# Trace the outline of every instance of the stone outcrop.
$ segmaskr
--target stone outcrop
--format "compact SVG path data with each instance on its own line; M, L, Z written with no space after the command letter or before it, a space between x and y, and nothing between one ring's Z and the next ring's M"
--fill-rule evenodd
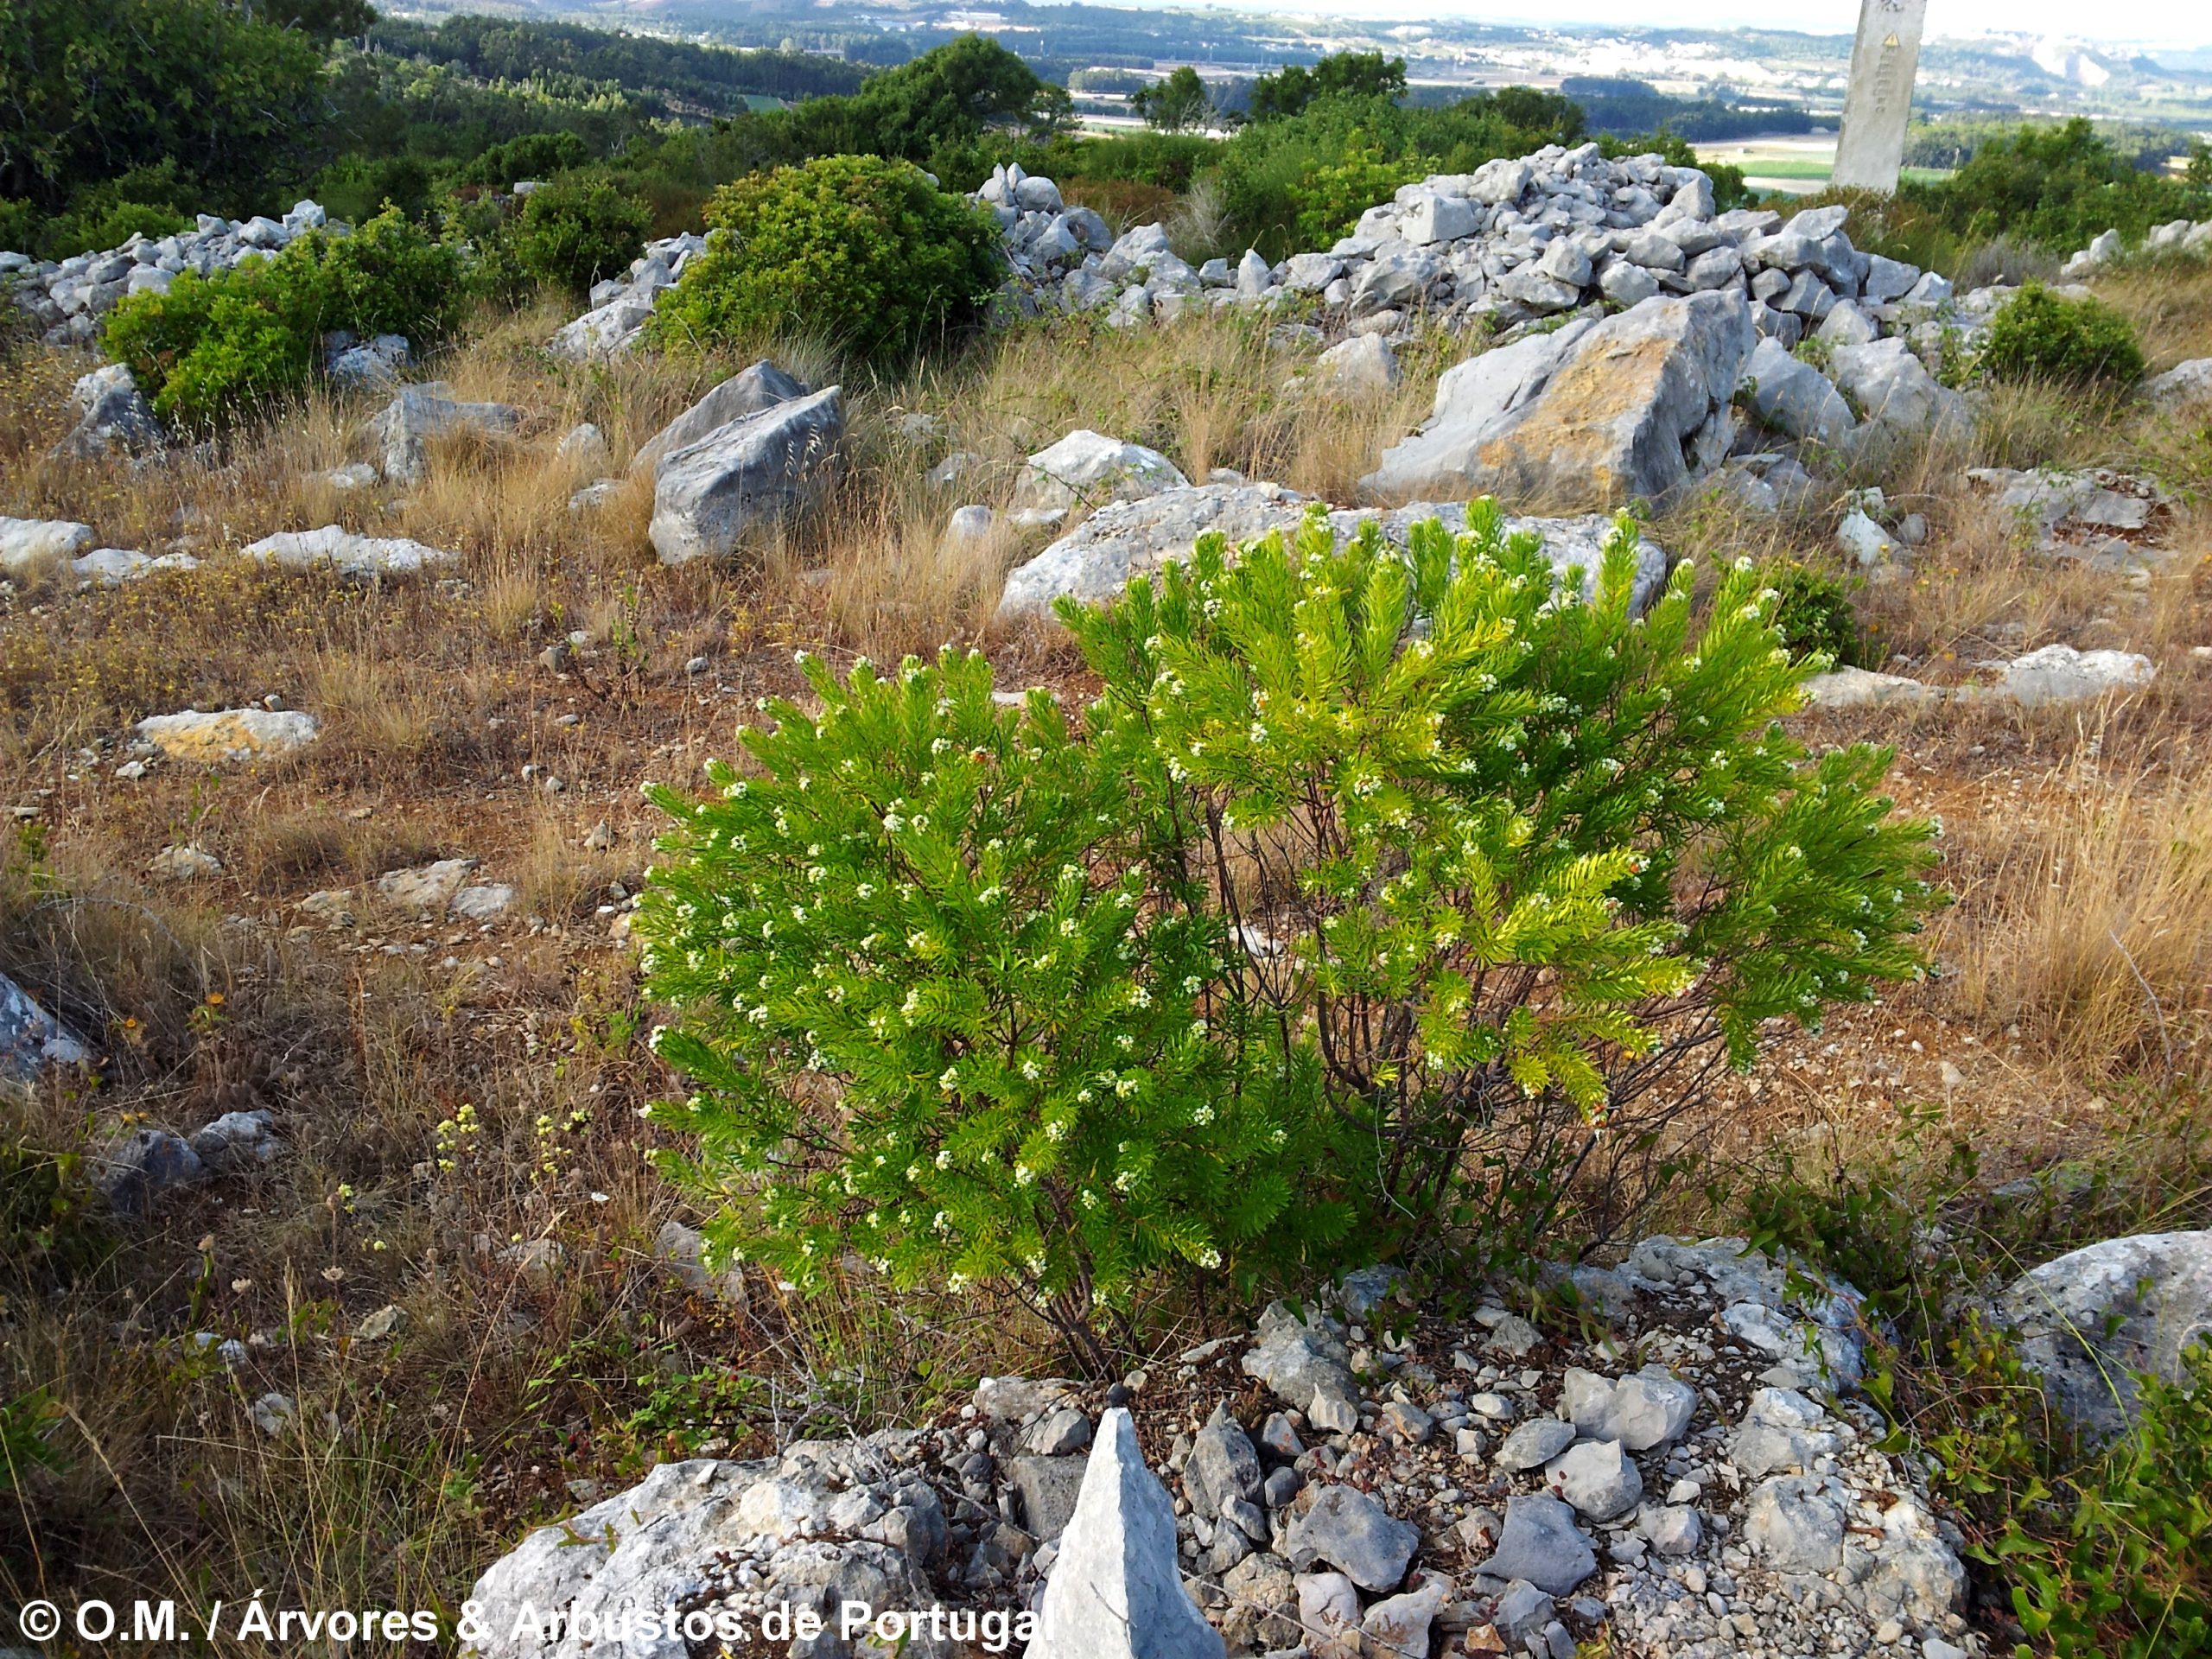
M1725 457L1734 435L1732 399L1756 339L1749 307L1740 294L1702 293L1685 298L1653 298L1604 321L1579 321L1463 363L1440 380L1433 417L1416 435L1386 451L1377 469L1361 481L1365 493L1384 499L1494 493L1512 504L1567 512L1600 511L1638 499L1663 499Z
M4 973L0 973L0 1083L18 1085L34 1083L48 1065L81 1065L90 1056L86 1045Z
M2171 414L2184 415L2212 404L2212 357L2190 359L2145 381L2141 389L2145 397L2156 407Z
M506 404L457 400L446 382L426 382L404 387L368 427L372 436L381 447L381 467L385 479L401 485L419 482L425 474L425 444L430 441L463 432L494 438L511 438L520 429L521 412Z
M780 404L806 397L807 387L765 359L723 381L670 423L638 450L630 465L632 475L657 471L662 458L704 439L733 423Z
M27 519L0 516L0 573L16 579L30 575L42 569L90 551L96 537L91 526L76 521Z
M768 1606L838 1592L913 1599L887 1605L1035 1619L1033 1654L1052 1659L1255 1654L1306 1644L1311 1655L1566 1652L1603 1636L1618 1651L1717 1656L1747 1650L1872 1656L1910 1637L1928 1653L1964 1631L1960 1539L1929 1509L1918 1465L1883 1452L1880 1414L1853 1397L1860 1300L1849 1287L1726 1240L1649 1238L1617 1268L1560 1269L1611 1331L1600 1344L1542 1331L1478 1297L1471 1318L1406 1301L1389 1333L1357 1323L1376 1311L1365 1294L1336 1299L1357 1317L1271 1305L1246 1343L1216 1338L1103 1391L1058 1379L988 1378L936 1429L798 1445L759 1463L686 1461L530 1538L479 1580L480 1654L521 1658L506 1630L523 1604L584 1623L626 1603L756 1621ZM678 1658L655 1637L623 1651ZM531 1650L599 1658L582 1643Z
M57 456L92 461L113 454L141 455L160 449L168 437L148 400L139 392L129 367L116 363L88 372L75 382L70 407L77 423L55 448Z
M2108 469L2066 470L2053 468L2028 471L1996 467L1970 468L1965 475L1969 485L1989 496L1999 510L2011 516L2024 529L2031 549L2040 555L2109 564L2131 563L2171 513L2166 493L2152 480Z
M250 543L241 550L245 556L295 571L326 569L354 580L416 575L453 564L458 556L407 538L365 537L334 524L312 531L278 532Z
M1090 604L1117 596L1132 577L1153 574L1166 560L1187 558L1198 535L1218 531L1235 547L1273 531L1293 533L1315 504L1277 485L1214 485L1173 489L1137 501L1108 505L1008 575L996 616L1002 626L1050 615L1053 601L1065 595ZM1538 534L1555 569L1581 567L1586 582L1592 581L1613 522L1601 514L1569 518L1510 518L1508 531ZM1465 524L1465 503L1419 502L1387 511L1343 509L1328 512L1328 521L1339 545L1368 521L1377 522L1385 537L1402 546L1413 524L1433 518L1454 526ZM1656 594L1667 571L1664 553L1647 539L1639 542L1635 602L1640 608Z
M2212 220L2196 221L2177 219L2149 229L2136 251L2147 254L2198 258L2212 258ZM2068 258L2061 269L2062 280L2076 282L2120 261L2130 252L2119 230L2108 229Z
M1013 503L1014 522L1030 526L1057 524L1077 506L1096 507L1109 502L1140 500L1167 490L1189 488L1189 480L1165 456L1149 448L1079 429L1030 457Z
M172 759L206 765L243 762L283 756L303 748L321 734L314 715L296 710L275 711L250 708L205 712L192 709L142 719L135 728L138 736Z
M2109 1436L2125 1428L2139 1408L2138 1374L2152 1374L2171 1382L2183 1380L2181 1355L2190 1343L2212 1343L2212 1230L2124 1236L2104 1241L2056 1258L2022 1275L2005 1291L1998 1304L1999 1317L2018 1334L2021 1357L2042 1376L2048 1395L2064 1415L2095 1433Z
M841 388L833 386L807 397L779 403L734 422L659 458L650 537L663 563L674 565L728 555L747 533L782 519L812 497L836 466L845 422Z

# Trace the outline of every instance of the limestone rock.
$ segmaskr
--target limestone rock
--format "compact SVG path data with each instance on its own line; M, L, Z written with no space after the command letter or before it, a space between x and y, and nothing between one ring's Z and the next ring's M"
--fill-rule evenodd
M1315 1425L1327 1431L1357 1424L1358 1390L1350 1368L1348 1351L1335 1324L1316 1312L1303 1320L1277 1301L1264 1310L1257 1325L1255 1346L1241 1361L1243 1372L1266 1383L1289 1408L1304 1412Z
M1077 505L1097 506L1110 501L1135 501L1166 490L1189 488L1189 480L1168 459L1154 449L1080 429L1028 458L1027 470L1014 500L1019 520L1037 523L1053 522Z
M1596 1556L1574 1524L1573 1509L1555 1497L1535 1495L1511 1497L1507 1503L1503 1533L1497 1549L1478 1571L1484 1578L1501 1581L1525 1580L1549 1596L1567 1595L1596 1569Z
M141 1217L151 1213L161 1194L174 1189L193 1185L206 1179L208 1172L200 1156L185 1139L162 1129L142 1126L111 1148L99 1162L98 1182L118 1212Z
M136 550L107 548L96 550L68 562L69 572L80 582L109 588L162 572L196 570L200 561L191 555L179 552L150 556Z
M2013 659L2005 666L2000 690L2026 707L2094 699L2114 693L2126 693L2150 683L2155 674L2148 657L2106 648L2083 652L2069 645L2055 643Z
M1317 383L1332 391L1350 397L1376 397L1395 387L1401 376L1395 353L1386 340L1376 334L1355 335L1325 351L1316 361L1314 372Z
M18 579L33 575L42 566L76 557L92 548L96 538L91 526L73 521L25 519L0 516L0 573Z
M1847 397L1869 427L1893 435L1915 435L1940 429L1963 432L1970 423L1967 404L1961 394L1940 385L1902 339L1887 339L1864 345L1836 347L1829 356L1830 372L1835 385Z
M2190 1341L2212 1341L2212 1230L2129 1236L2106 1240L2048 1262L2015 1280L1999 1299L1999 1315L2019 1334L2021 1358L2042 1374L2047 1393L2064 1415L2098 1433L2110 1435L2125 1427L2138 1407L2134 1374L2149 1373L2173 1382L2182 1380L2181 1352Z
M0 1084L26 1084L35 1082L48 1065L81 1065L91 1057L85 1045L8 976L0 972Z
M1221 1513L1224 1503L1231 1498L1258 1499L1262 1480L1257 1453L1243 1427L1219 1405L1194 1438L1192 1449L1182 1469L1185 1489L1195 1513L1210 1519Z
M1665 1446L1680 1439L1690 1423L1698 1402L1696 1390L1660 1365L1650 1365L1615 1382L1573 1367L1566 1371L1560 1400L1578 1433L1592 1440L1618 1440L1628 1452L1639 1452Z
M426 442L463 431L494 437L510 437L520 429L521 412L509 405L488 402L465 402L454 397L450 386L441 381L405 387L369 426L372 437L382 445L382 469L385 478L396 483L416 483L424 476Z
M363 581L382 576L414 575L453 564L458 556L410 539L369 537L333 524L312 531L275 533L244 547L242 554L293 571L328 569L343 576Z
M143 454L159 449L168 438L149 403L138 391L129 368L116 363L89 372L77 380L73 391L72 411L79 416L76 425L56 446L57 456L93 461L111 454Z
M1831 445L1840 445L1858 424L1847 403L1833 384L1809 365L1797 359L1771 338L1764 338L1753 348L1745 372L1752 387L1751 404L1763 422L1798 439L1812 438Z
M602 429L594 423L581 423L564 434L556 447L556 457L573 465L580 474L597 477L605 475L612 465L612 452Z
M1274 531L1294 533L1314 504L1276 485L1207 485L1169 491L1145 500L1106 506L1007 575L996 615L1001 625L1051 615L1052 601L1064 595L1094 604L1118 596L1131 577L1152 575L1168 559L1187 559L1198 535L1216 531L1235 547ZM1600 514L1567 518L1508 518L1507 531L1536 533L1556 571L1580 567L1588 592L1614 523ZM1376 521L1387 540L1403 547L1412 525L1435 518L1453 527L1465 524L1465 503L1417 502L1390 510L1333 510L1326 517L1339 546L1369 520ZM1666 556L1656 543L1639 541L1633 603L1639 611L1656 594L1666 575Z
M707 1241L701 1233L672 1217L664 1223L655 1238L653 1254L675 1278L693 1292L742 1313L750 1301L741 1263L727 1260L710 1268L706 1262Z
M2184 414L2212 404L2212 358L2201 358L2183 362L2173 368L2144 381L2141 389L2143 396L2155 407L2168 413Z
M471 856L436 861L424 865L391 871L379 877L375 886L380 897L393 907L422 914L442 914L479 863Z
M1509 1433L1491 1460L1497 1468L1510 1474L1540 1468L1573 1445L1578 1434L1575 1425L1554 1417L1541 1417L1523 1423Z
M1808 1476L1777 1476L1767 1480L1753 1491L1744 1525L1745 1540L1778 1571L1833 1572L1842 1562L1845 1516L1841 1503L1825 1491L1820 1480Z
M846 425L842 390L833 385L807 397L782 402L728 423L685 448L671 450L658 461L654 510L648 534L663 563L675 565L729 554L747 532L784 518L812 497L834 467Z
M1724 457L1732 429L1731 401L1754 338L1748 307L1738 293L1713 292L1649 300L1610 319L1516 342L1512 360L1440 382L1435 412L1421 431L1386 452L1380 467L1363 480L1363 491L1381 498L1491 493L1565 511L1608 509L1637 499L1662 499Z
M1571 1504L1577 1512L1597 1522L1610 1520L1635 1507L1643 1495L1641 1474L1618 1440L1582 1440L1548 1465L1546 1473L1548 1490Z
M1024 1455L1011 1460L1012 1484L1021 1507L1021 1518L1026 1529L1039 1544L1058 1539L1073 1515L1087 1465L1084 1457L1065 1455Z
M188 709L173 715L149 716L137 722L136 732L173 759L211 766L283 756L306 747L321 734L314 715L297 710L271 711L251 708L205 712Z
M1059 1553L1039 1607L1032 1659L1222 1659L1225 1644L1185 1594L1178 1564L1174 1515L1166 1491L1143 1464L1128 1411L1115 1407L1103 1414L1073 1516L1059 1540Z
M1941 690L1910 677L1847 666L1811 677L1805 683L1811 707L1841 709L1941 701L1944 696Z
M635 453L630 469L632 475L658 470L663 458L699 442L734 423L779 404L807 397L806 386L768 360L762 359L723 381L662 429Z
M219 859L200 849L185 844L173 844L163 848L149 861L148 874L158 880L188 880L207 879L220 874L223 868Z
M1342 1484L1323 1487L1308 1510L1294 1522L1285 1540L1284 1552L1294 1568L1303 1571L1321 1560L1339 1570L1362 1588L1374 1592L1393 1589L1400 1583L1421 1538L1415 1527L1393 1517L1374 1496Z
M188 1144L208 1172L218 1174L238 1173L271 1164L282 1155L283 1143L275 1135L273 1115L266 1109L225 1113L189 1136Z

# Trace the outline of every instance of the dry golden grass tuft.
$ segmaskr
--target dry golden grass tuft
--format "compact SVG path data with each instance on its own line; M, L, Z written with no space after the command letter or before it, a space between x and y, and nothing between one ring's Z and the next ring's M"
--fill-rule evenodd
M1973 877L1960 887L1961 904L1948 919L1946 943L1957 951L1955 995L1962 1012L1989 1027L2018 1027L2066 1065L2094 1077L2136 1071L2170 1073L2193 1064L2212 1005L2212 787L2200 769L2126 772L2080 753L2005 816L2005 833L1977 847Z

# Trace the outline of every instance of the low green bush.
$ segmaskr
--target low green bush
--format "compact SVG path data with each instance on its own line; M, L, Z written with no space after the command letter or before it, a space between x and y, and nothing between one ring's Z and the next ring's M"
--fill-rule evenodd
M2130 322L2115 309L2094 296L2073 301L2053 293L2039 283L2031 282L1999 310L1992 321L1980 362L1987 372L2002 379L2039 379L2074 386L2133 383L2144 373L2145 359Z
M1012 710L995 704L988 663L947 651L933 667L911 660L887 679L862 663L842 682L806 658L820 713L772 703L772 730L742 734L753 771L713 770L717 796L695 803L664 789L652 797L682 827L640 917L651 995L685 1011L682 1025L655 1033L656 1052L694 1078L699 1092L662 1110L663 1122L700 1136L702 1161L677 1169L711 1186L736 1176L760 1183L757 1224L720 1236L804 1284L818 1284L849 1248L900 1284L1012 1285L1066 1334L1085 1332L1099 1307L1120 1307L1168 1261L1249 1274L1253 1248L1280 1232L1340 1230L1342 1213L1294 1206L1296 1174L1314 1161L1310 1062L1288 1066L1213 1004L1224 940L1209 916L1156 913L1116 752L1078 738L1047 696Z
M527 197L512 228L514 251L521 268L535 280L582 298L597 281L623 274L642 251L652 220L648 208L602 179L572 175L545 185Z
M1801 660L1818 655L1837 666L1863 666L1861 638L1857 616L1844 581L1793 561L1777 561L1765 567L1764 578L1777 594L1774 623L1792 658Z
M817 1279L849 1247L903 1281L1014 1287L1084 1348L1096 1313L1122 1309L1166 1271L1250 1279L1356 1247L1365 1260L1444 1241L1519 1255L1560 1225L1597 1237L1623 1226L1669 1172L1652 1149L1672 1117L1702 1103L1715 1059L1750 1065L1777 1021L1815 1026L1825 1007L1922 970L1910 938L1929 906L1929 826L1889 818L1885 752L1860 745L1812 758L1779 727L1805 678L1773 627L1777 594L1745 563L1700 613L1685 565L1641 618L1632 613L1637 533L1624 519L1585 598L1485 501L1458 535L1432 521L1402 554L1370 527L1338 550L1324 518L1230 556L1219 537L1103 609L1060 608L1103 690L1075 729L1046 696L1001 710L980 658L907 663L893 680L809 667L821 714L782 703L708 800L655 792L678 825L639 917L651 995L677 1011L658 1047L696 1087L661 1117L697 1140L683 1174L730 1205L722 1237Z
M974 322L1003 274L997 222L987 212L938 188L912 162L840 154L739 181L719 190L707 210L711 246L662 297L651 331L659 343L710 346L783 331L812 335L863 357L897 356Z
M344 237L319 232L302 235L271 258L253 258L211 276L181 274L168 292L129 296L108 315L104 338L111 355L127 365L162 417L189 429L221 428L311 384L320 361L321 337L330 330L405 334L418 348L435 343L454 327L462 295L459 255L391 209Z

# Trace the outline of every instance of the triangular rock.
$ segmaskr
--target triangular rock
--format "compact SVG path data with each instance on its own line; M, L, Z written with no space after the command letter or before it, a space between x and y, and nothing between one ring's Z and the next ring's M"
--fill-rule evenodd
M1072 1518L1060 1538L1060 1549L1042 1601L1038 1631L1028 1649L1028 1659L1223 1659L1224 1639L1204 1618L1184 1592L1177 1559L1175 1518L1168 1494L1142 1460L1132 1418L1126 1408L1114 1408L1103 1414Z

